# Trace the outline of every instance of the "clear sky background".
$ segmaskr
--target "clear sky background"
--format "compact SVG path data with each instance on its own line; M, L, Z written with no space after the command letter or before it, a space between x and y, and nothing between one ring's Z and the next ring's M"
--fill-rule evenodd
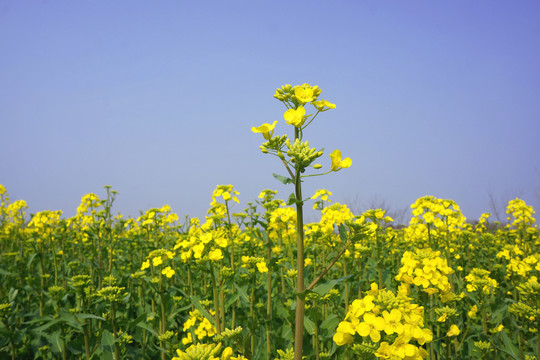
M73 216L82 196L92 192L104 197L104 184L119 192L114 210L128 216L138 216L138 211L169 204L177 214L203 217L208 208L212 191L217 184L233 184L240 193L241 204L232 209L239 212L264 189L278 189L280 198L286 199L293 189L274 180L272 173L286 174L278 160L259 151L263 137L250 131L250 127L279 120L275 133L293 133L283 120L284 106L272 97L276 88L284 84L310 83L323 89L321 97L335 103L338 109L322 113L303 135L313 146L325 148L324 169L329 169L329 153L336 147L353 160L352 167L326 176L305 179L304 194L308 197L321 187L333 191L333 200L361 209L383 201L394 210L405 209L420 196L429 195L456 201L468 219L477 219L481 213L490 211L490 195L500 204L518 196L538 210L540 206L540 1L533 0L513 1L416 1L306 1L135 1L16 1L0 0L0 183L6 187L12 200L26 199L31 212L63 209L65 216Z

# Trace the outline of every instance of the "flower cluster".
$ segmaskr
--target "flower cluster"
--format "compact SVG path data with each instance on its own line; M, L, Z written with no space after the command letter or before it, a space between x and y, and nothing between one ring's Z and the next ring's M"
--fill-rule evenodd
M531 206L526 205L525 201L518 198L516 199L509 201L506 211L506 213L510 216L506 219L512 224L510 225L517 228L524 227L528 227L532 226L535 222L535 218L532 216L536 213Z
M260 126L251 128L252 132L262 134L266 141L260 147L262 152L274 155L280 158L289 170L289 165L303 173L305 169L311 166L315 169L319 169L323 166L319 164L312 164L315 160L323 155L323 151L315 148L311 148L308 141L302 141L302 132L316 117L319 113L331 109L335 109L336 105L322 99L318 100L321 91L320 87L307 84L297 85L297 86L285 85L277 89L274 97L283 103L287 109L283 115L286 125L292 125L295 129L295 136L294 141L290 140L286 135L274 136L275 127L278 121L274 121L272 124L264 123ZM350 158L341 159L341 151L336 149L330 154L331 162L330 172L350 167L352 163ZM306 114L305 104L311 104L317 111L315 115L311 114ZM291 178L294 177L290 171ZM285 156L286 153L288 160Z
M256 267L259 272L262 273L266 273L269 271L268 270L265 259L261 257L243 256L242 257L242 267L248 269L253 269Z
M434 339L431 331L424 327L424 308L410 302L408 298L402 294L395 295L390 291L379 288L374 282L368 294L361 299L354 300L350 306L344 321L340 322L333 338L335 343L340 346L354 342L363 343L380 343L375 352L375 356L380 358L403 359L424 359L429 354L420 346ZM355 340L356 335L360 336L363 340Z
M475 292L480 290L485 295L493 294L498 285L497 281L489 277L490 273L489 271L483 269L475 268L464 278L468 283L466 287L468 292Z
M344 204L336 203L332 205L323 209L322 212L321 219L318 224L314 224L313 228L320 230L323 234L328 235L334 235L336 232L336 227L350 220L354 219L354 215L348 207Z
M194 330L194 334L198 340L202 340L206 337L211 337L216 334L216 330L210 321L199 312L200 311L196 309L189 312L190 318L183 324L183 331L186 332L186 336L182 339L182 343L185 345L192 343L193 341L192 333L188 331L193 328ZM211 309L209 314L213 315L215 314Z
M533 276L527 281L517 286L516 289L519 295L520 300L509 307L509 312L513 314L523 322L528 324L530 328L537 329L540 324L540 285L536 276Z
M396 280L409 284L413 284L417 286L422 286L424 292L431 294L440 292L443 294L448 293L451 289L448 275L454 272L447 264L446 260L440 256L440 251L433 251L430 249L418 249L413 252L407 250L403 255L401 262L402 266L399 270Z
M332 192L325 189L320 189L315 192L315 193L311 198L312 200L316 200L313 205L313 209L317 210L321 210L324 209L324 202L326 202L330 203L331 201L329 197L333 195Z
M160 267L170 260L174 259L174 252L164 249L158 249L150 252L146 259L141 266L141 270L144 270L152 266L153 268ZM170 265L161 269L161 274L165 275L167 278L171 278L175 274L175 270L172 269Z
M459 207L453 200L443 199L439 199L433 196L425 196L418 199L411 205L412 215L409 226L406 232L406 237L411 241L419 241L423 242L430 241L434 238L438 237L443 234L455 234L466 227L466 218L463 216Z

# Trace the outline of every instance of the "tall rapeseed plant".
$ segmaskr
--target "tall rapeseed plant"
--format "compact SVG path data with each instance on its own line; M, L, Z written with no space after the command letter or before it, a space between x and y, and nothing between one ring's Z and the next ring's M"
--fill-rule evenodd
M323 150L310 147L309 142L303 140L304 131L320 113L337 107L333 104L323 99L318 99L321 92L320 87L304 84L296 86L285 85L277 89L274 97L283 103L287 109L283 116L286 124L294 126L294 139L289 139L287 135L273 136L277 120L270 124L266 123L258 127L252 127L252 132L261 133L266 141L260 147L262 152L276 156L281 160L290 177L274 174L275 178L286 184L294 184L294 190L287 202L288 206L295 203L297 220L297 276L295 328L295 360L301 360L303 351L304 308L305 304L304 265L304 239L303 206L304 200L302 194L301 183L303 177L322 175L345 168L350 167L352 162L350 158L342 159L341 152L336 149L330 154L331 162L331 167L328 172L316 174L305 174L307 168L320 169L323 165L313 164L315 160L323 155ZM310 104L317 110L315 114L306 114L306 108Z

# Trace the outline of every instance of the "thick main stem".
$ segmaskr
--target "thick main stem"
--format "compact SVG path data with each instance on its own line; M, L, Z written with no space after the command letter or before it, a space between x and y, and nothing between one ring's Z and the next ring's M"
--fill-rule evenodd
M270 360L271 350L271 330L272 308L272 271L268 271L267 276L267 312L266 335L266 343L267 349L266 360ZM268 236L267 253L267 263L270 264L271 258L271 240Z
M299 168L297 167L295 171L295 191L297 214L297 286L296 305L295 328L295 343L294 360L302 360L303 348L303 334L305 309L304 286L304 241L303 218L303 208L301 186L301 173ZM299 132L297 128L295 128L295 139L299 137Z

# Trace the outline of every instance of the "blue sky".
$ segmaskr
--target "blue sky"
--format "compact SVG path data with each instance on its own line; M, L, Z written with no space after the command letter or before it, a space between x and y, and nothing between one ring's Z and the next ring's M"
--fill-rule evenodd
M303 190L306 197L322 187L334 192L333 200L361 209L383 201L394 210L406 208L420 196L429 195L456 201L467 218L477 219L481 213L490 211L489 194L500 204L519 196L538 210L540 203L540 1L266 1L12 1L0 0L0 116L2 147L0 181L14 199L26 199L32 212L62 209L66 216L73 216L83 194L93 192L103 197L105 184L119 192L114 210L127 216L168 203L178 215L204 216L216 184L234 184L243 203L233 210L238 212L263 189L276 189L284 200L293 189L274 180L271 173L285 173L279 161L258 151L263 138L249 128L279 120L275 133L293 133L283 120L284 106L272 97L276 88L284 84L310 83L323 89L322 97L337 104L336 110L322 113L303 135L313 146L326 148L322 163L328 169L328 154L337 147L354 161L352 167L330 175L306 179Z

